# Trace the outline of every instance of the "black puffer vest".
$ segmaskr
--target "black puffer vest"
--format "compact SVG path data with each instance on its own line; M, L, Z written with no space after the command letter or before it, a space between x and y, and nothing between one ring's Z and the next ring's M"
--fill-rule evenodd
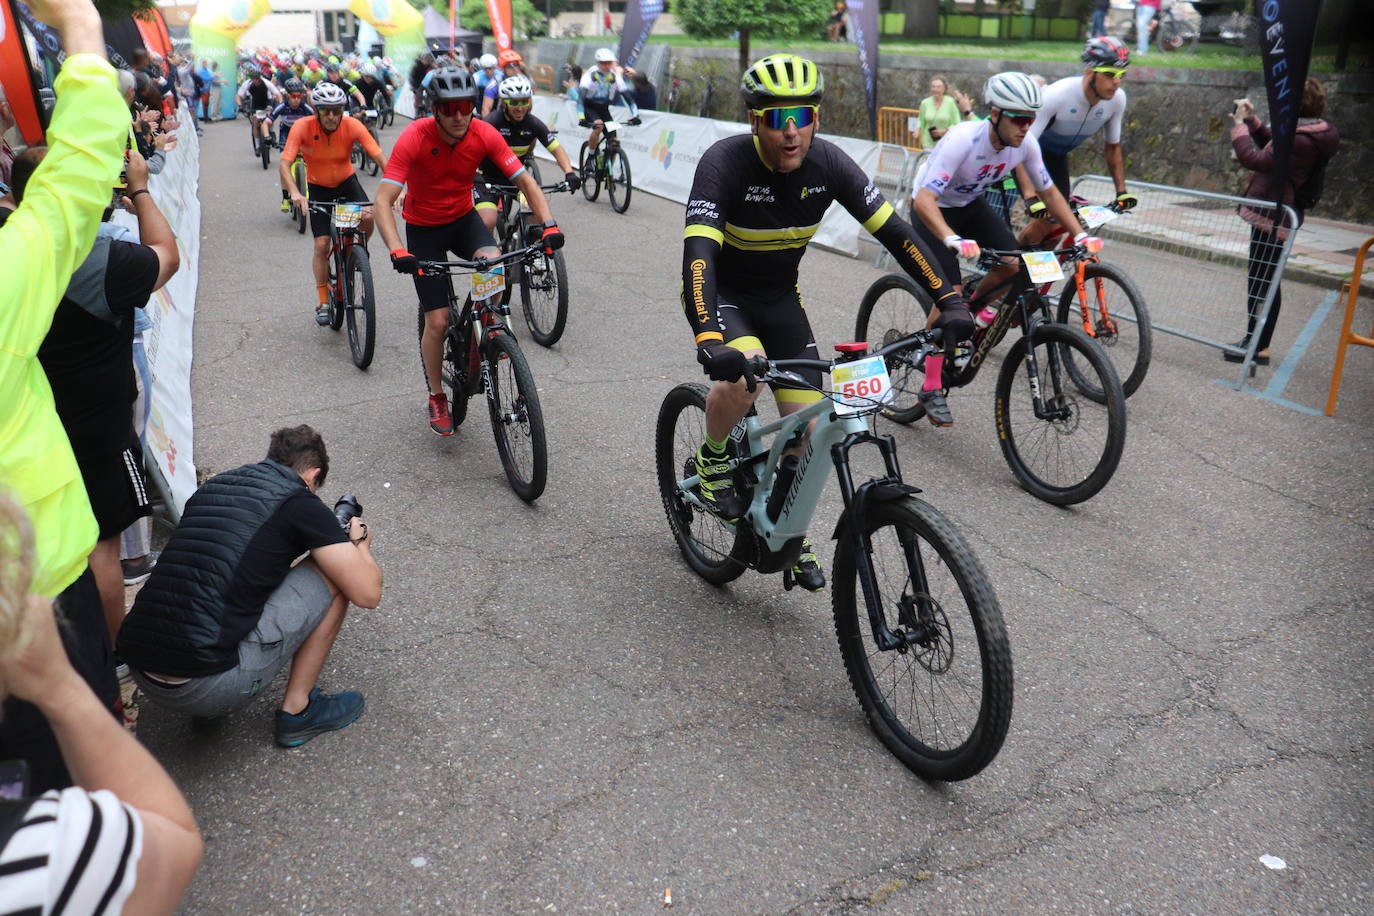
M218 474L206 482L188 501L179 524L119 632L118 650L123 659L138 670L181 677L201 677L230 670L237 664L237 646L254 628L263 608L228 608L224 601L252 538L288 497L307 488L297 472L271 459Z

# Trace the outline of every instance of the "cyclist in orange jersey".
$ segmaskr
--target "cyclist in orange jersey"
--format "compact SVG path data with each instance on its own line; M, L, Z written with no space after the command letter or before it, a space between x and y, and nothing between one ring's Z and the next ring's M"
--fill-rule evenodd
M279 164L279 174L292 202L309 213L314 243L312 263L318 299L315 315L317 326L327 326L329 322L328 293L328 263L330 248L330 211L308 210L308 202L365 201L366 195L354 170L350 157L354 142L360 143L367 154L384 170L387 161L378 144L360 122L344 115L345 93L331 82L323 81L312 90L311 101L316 114L296 121L291 127ZM309 201L296 184L290 168L298 153L305 159ZM365 208L362 226L369 238L372 227L371 208Z

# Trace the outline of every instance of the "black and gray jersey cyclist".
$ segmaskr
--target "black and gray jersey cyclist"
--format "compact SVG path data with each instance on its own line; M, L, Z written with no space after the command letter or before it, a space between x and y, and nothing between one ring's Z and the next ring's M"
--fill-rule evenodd
M971 334L974 324L965 306L909 226L902 222L869 179L841 149L816 136L824 83L816 63L790 54L773 54L746 69L741 85L752 133L723 138L705 152L698 164L687 208L683 263L683 303L696 340L698 360L715 383L706 401L705 440L695 456L700 496L716 515L728 520L739 518L749 507L735 490L726 447L731 431L758 396L742 379L747 357L765 355L773 359L818 358L817 347L797 289L798 265L830 204L837 201L891 252L903 267L946 308L946 334L957 339ZM772 384L779 414L787 416L822 398L820 370L801 371L805 385ZM802 587L813 591L825 586L819 560L805 538L789 575Z
M482 119L498 131L517 158L527 164L537 142L553 155L558 166L564 173L569 191L576 191L582 183L556 133L532 113L533 85L527 77L519 74L503 79L498 88L500 105ZM507 185L510 180L489 160L484 160L480 170L479 180L474 184L474 204L488 230L494 230L496 224L497 195L488 184Z

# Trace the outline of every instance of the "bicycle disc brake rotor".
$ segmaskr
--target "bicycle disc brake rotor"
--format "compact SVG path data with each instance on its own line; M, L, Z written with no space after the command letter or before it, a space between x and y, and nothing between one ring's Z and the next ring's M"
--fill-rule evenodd
M1046 399L1046 409L1051 410L1062 410L1068 414L1064 417L1055 419L1051 421L1054 430L1061 435L1066 436L1072 435L1078 428L1080 423L1080 412L1078 399L1071 394L1066 393Z
M1119 341L1118 329L1115 323L1107 319L1099 318L1094 327L1095 340L1104 348L1115 346Z
M899 620L906 629L905 636L911 641L899 651L912 653L920 665L933 674L942 674L948 671L953 664L954 652L952 633L948 618L939 602L927 593L920 596L920 604L926 608L924 615L918 610L916 596L904 593L900 601Z

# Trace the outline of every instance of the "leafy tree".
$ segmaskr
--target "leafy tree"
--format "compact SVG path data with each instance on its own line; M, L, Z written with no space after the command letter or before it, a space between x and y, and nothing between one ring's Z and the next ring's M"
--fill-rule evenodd
M530 37L539 37L547 34L547 21L545 11L529 0L511 0L514 33ZM465 0L459 13L459 21L466 28L488 34L493 33L486 3L481 0ZM446 4L442 12L447 13Z
M691 36L705 38L729 37L738 32L741 71L751 63L749 50L751 35L756 33L769 39L789 38L805 35L819 37L833 5L833 0L674 0L672 8L679 25Z

